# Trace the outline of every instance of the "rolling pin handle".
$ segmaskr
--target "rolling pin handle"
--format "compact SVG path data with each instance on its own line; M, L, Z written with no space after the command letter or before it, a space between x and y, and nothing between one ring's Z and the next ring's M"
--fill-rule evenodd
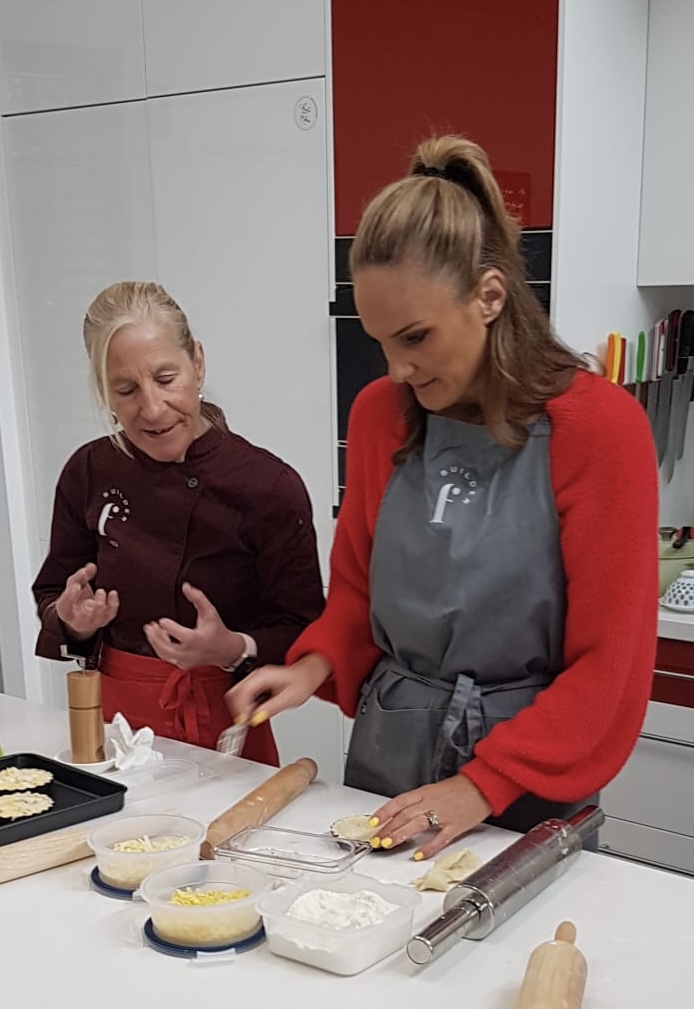
M576 938L576 928L573 922L569 921L563 921L556 927L554 938L557 941L563 941L571 944L575 944Z

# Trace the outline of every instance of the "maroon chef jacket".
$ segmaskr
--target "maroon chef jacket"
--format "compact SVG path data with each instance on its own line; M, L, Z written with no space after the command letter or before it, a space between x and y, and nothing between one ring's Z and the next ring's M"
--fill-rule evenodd
M233 682L232 675L213 667L199 667L187 674L154 658L142 625L165 616L193 628L197 614L180 589L185 580L203 591L217 609L227 628L252 635L258 646L258 664L283 662L286 651L304 627L320 614L324 601L310 501L298 473L271 453L216 425L192 443L183 463L159 463L129 444L131 458L103 437L77 450L64 467L56 491L49 553L32 587L42 625L35 652L44 658L61 659L60 645L69 643L52 604L64 588L67 577L91 560L98 566L94 588L117 589L121 606L112 624L79 651L100 656L103 678L104 714L107 720L119 709L135 729L147 723L158 734L214 748L219 731L231 722L222 698ZM268 725L250 731L243 756L276 764L278 754ZM127 661L123 653L148 659Z

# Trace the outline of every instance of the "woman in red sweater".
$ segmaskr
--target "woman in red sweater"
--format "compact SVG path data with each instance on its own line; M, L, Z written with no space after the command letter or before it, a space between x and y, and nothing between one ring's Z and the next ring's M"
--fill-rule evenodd
M657 471L651 435L643 408L622 389L587 371L583 360L558 341L525 280L516 222L509 216L483 150L461 138L443 137L420 145L407 177L383 190L366 209L352 246L351 265L357 306L365 329L382 347L390 375L364 389L353 405L349 424L346 491L332 551L329 596L324 614L304 631L287 655L288 666L259 669L229 693L232 712L257 724L282 709L303 703L313 692L336 701L355 720L344 783L393 798L375 811L381 845L389 848L428 831L414 858L428 857L484 820L524 832L546 816L568 816L618 773L636 742L650 693L657 625ZM272 695L259 711L256 700L263 691Z

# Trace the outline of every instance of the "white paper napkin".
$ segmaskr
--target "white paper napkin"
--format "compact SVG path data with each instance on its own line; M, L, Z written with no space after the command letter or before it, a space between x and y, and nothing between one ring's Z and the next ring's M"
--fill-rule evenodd
M113 717L109 732L109 738L115 754L115 767L120 770L127 770L141 767L156 763L163 759L163 754L153 749L154 733L151 728L145 727L133 732L127 720L121 713L117 712Z

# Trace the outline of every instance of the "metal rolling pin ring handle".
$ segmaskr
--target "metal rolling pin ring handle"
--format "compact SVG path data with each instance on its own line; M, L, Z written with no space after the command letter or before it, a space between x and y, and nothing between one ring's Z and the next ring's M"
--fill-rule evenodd
M474 926L479 921L480 915L480 910L474 903L465 901L450 908L427 926L423 933L414 936L408 941L406 949L409 958L417 965L427 964L435 956L465 936L470 926Z

